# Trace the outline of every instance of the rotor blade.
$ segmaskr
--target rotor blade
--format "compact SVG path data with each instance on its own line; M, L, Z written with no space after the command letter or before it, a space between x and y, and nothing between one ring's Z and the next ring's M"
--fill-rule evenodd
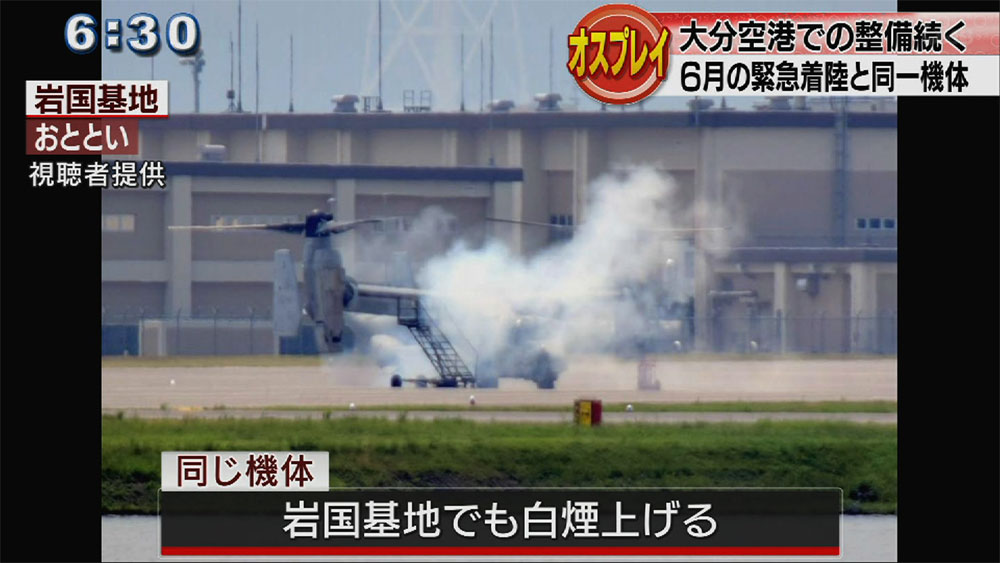
M218 225L196 226L168 226L169 230L208 231L252 230L266 230L297 234L302 233L305 229L305 223L283 223L279 224L260 224L238 225Z
M522 221L505 219L486 217L487 221L534 226L567 229L574 229L577 227L573 225L547 224L549 223Z
M487 217L487 221L533 226L562 229L577 229L582 227L582 225L564 225L506 219ZM638 229L644 232L669 233L680 233L706 231L723 231L728 229L721 227L704 227L702 228L679 228L657 229Z
M376 223L394 219L391 217L387 218L374 218L351 221L343 222L329 222L323 225L321 230L325 232L329 232L333 234L339 234L353 229L363 224Z

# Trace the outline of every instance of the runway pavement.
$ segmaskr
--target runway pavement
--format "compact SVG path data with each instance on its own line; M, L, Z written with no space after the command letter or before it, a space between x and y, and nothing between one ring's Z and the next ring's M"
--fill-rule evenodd
M787 421L812 421L819 420L864 423L897 424L897 413L830 413L794 412L604 412L602 418L603 423L658 423L731 422L753 423L764 420ZM358 417L396 419L404 413L400 410L375 410L353 411L234 409L211 410L183 408L179 409L103 409L104 414L114 415L121 411L127 417L176 419L185 418L211 419L241 418L310 419ZM405 411L405 416L411 420L459 419L479 422L562 423L572 422L572 412L518 411L482 411L470 406L469 410Z
M539 390L529 381L502 379L498 389L389 388L389 373L382 373L374 363L362 359L338 357L326 365L311 367L108 367L102 369L102 409L173 409L179 407L225 407L229 409L274 406L345 407L352 402L359 406L406 405L466 405L470 394L474 394L479 405L507 406L526 405L571 405L576 398L598 398L607 403L753 401L896 400L896 359L774 360L718 361L660 360L654 371L661 385L660 391L637 390L637 363L602 357L578 358L571 362L553 390ZM647 413L665 416L693 416L699 413ZM746 413L726 413L729 417Z

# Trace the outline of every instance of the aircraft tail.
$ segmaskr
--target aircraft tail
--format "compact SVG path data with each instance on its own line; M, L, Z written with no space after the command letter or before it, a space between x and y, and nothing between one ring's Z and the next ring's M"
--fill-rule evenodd
M274 257L273 318L273 330L276 335L286 337L298 335L301 316L301 310L295 265L289 249L276 250Z

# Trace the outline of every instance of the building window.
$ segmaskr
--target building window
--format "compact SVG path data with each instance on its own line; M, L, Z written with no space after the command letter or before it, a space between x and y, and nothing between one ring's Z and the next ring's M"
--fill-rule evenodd
M868 229L881 229L881 218L868 218Z
M894 218L883 218L883 228L885 229L894 230L896 227L896 222Z
M135 228L135 214L102 214L102 232L134 232Z
M859 229L865 229L867 224L866 219L862 218L857 218L856 221L856 228Z

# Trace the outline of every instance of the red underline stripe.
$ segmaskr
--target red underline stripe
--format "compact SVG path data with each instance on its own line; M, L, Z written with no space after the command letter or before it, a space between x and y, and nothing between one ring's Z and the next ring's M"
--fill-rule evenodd
M236 556L363 555L565 555L687 555L710 556L728 555L767 556L840 556L839 546L822 546L818 547L800 546L708 547L704 546L598 547L547 546L449 547L358 546L330 547L311 546L263 547L188 546L180 547L163 546L160 553L164 556Z

